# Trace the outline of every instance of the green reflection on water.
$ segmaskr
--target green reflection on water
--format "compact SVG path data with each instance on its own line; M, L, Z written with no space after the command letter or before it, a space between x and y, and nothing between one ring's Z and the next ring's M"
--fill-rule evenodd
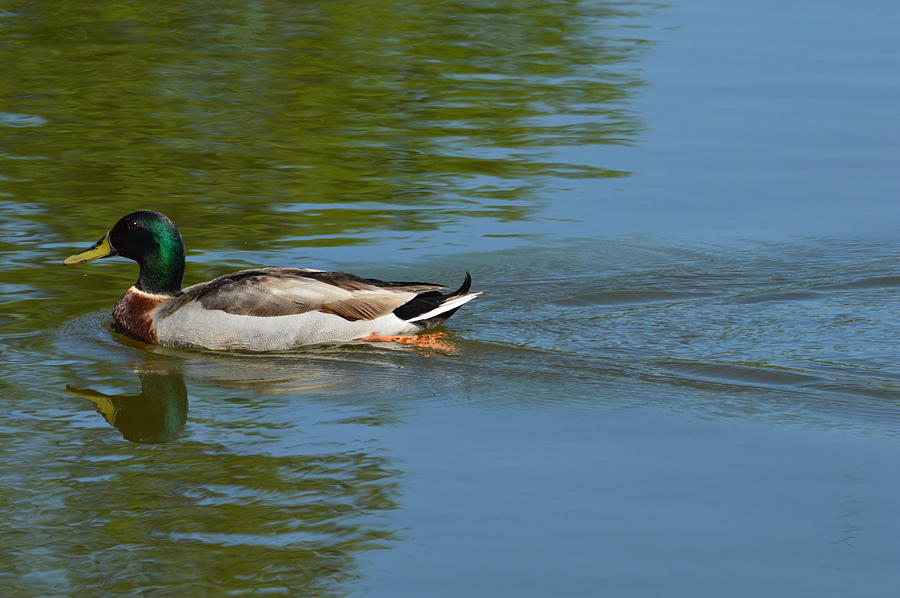
M214 596L226 591L314 595L342 595L344 585L356 579L359 554L392 545L397 535L379 519L396 507L398 470L377 446L332 440L326 443L307 440L284 451L263 444L266 429L289 434L283 423L242 421L239 416L257 413L288 388L307 388L307 392L335 386L331 369L282 357L262 360L218 353L194 357L193 366L207 378L228 377L204 403L187 438L175 439L183 431L189 402L183 372L186 354L139 352L139 343L108 346L106 355L139 356L140 394L111 393L68 387L69 392L92 401L101 415L129 441L152 445L167 442L165 446L139 446L115 441L101 428L80 429L44 411L29 434L8 435L2 427L4 472L0 473L0 499L5 517L0 529L3 546L14 549L0 565L0 572L17 578L26 595L181 595ZM127 388L130 382L115 362L97 360L78 368L80 378ZM386 418L366 409L366 425L380 425ZM218 422L221 410L235 410L239 417ZM271 389L273 394L266 398L258 393ZM7 596L11 587L0 584Z
M540 147L629 142L641 126L625 105L639 81L623 68L641 46L641 41L606 36L602 22L627 15L619 5L556 1L539 3L415 2L200 3L192 6L142 7L100 3L51 2L21 6L3 19L8 42L0 53L6 67L0 90L7 112L42 118L43 125L3 129L5 191L18 203L31 202L45 231L70 239L86 220L112 222L128 206L155 206L186 226L240 220L247 229L247 248L259 247L273 238L289 237L294 245L334 233L363 238L374 229L431 230L476 211L475 217L524 218L533 209L534 193L549 177L622 176L597 164L560 164ZM277 206L286 201L311 208L313 213L284 218ZM191 235L197 247L216 247L223 240ZM360 201L381 202L380 211L354 209ZM398 218L384 210L392 207L417 209ZM342 206L325 213L314 209L321 203Z
M225 587L231 591L304 589L314 596L353 578L357 552L388 546L394 534L365 519L365 515L395 508L390 472L383 459L359 451L289 456L232 454L210 445L186 442L169 455L149 454L130 456L123 450L116 459L90 463L78 458L36 465L33 472L46 481L30 485L49 494L33 506L13 503L5 509L8 523L3 531L4 544L17 550L2 568L27 580L28 595L45 595L57 592L78 596L107 592L125 596L177 587L181 595L215 595ZM69 528L78 532L55 533L51 551L47 549L48 534ZM12 499L9 489L0 492Z
M191 395L191 424L183 431L188 398L178 365L110 351L104 316L83 316L109 307L135 277L134 264L109 265L82 272L63 271L60 261L134 208L153 208L175 219L187 242L190 282L232 270L236 254L252 263L260 252L279 251L294 259L297 249L357 245L362 255L373 240L398 237L414 246L430 235L479 222L518 222L536 218L551 191L578 177L605 179L629 175L603 164L561 159L558 148L629 144L642 126L628 106L641 82L633 71L645 42L616 28L647 8L639 3L475 1L114 3L54 1L5 4L0 16L0 226L0 322L4 364L0 385L6 403L0 422L5 467L0 474L1 540L12 549L0 567L15 583L0 582L3 595L223 595L223 591L339 595L354 577L360 553L390 545L395 534L376 518L396 508L395 466L375 448L349 443L271 449L248 440L258 429L238 416L218 428ZM88 406L62 392L71 383L127 438L167 444L149 447L122 442L112 430L81 429L73 421L98 423ZM234 391L254 408L273 408L254 394L260 382L252 378ZM346 420L378 424L384 416L367 408ZM135 384L126 364L135 361L143 392L123 397ZM209 389L219 414L230 402ZM434 384L446 385L446 367Z
M188 405L188 395L182 373L176 368L155 368L151 365L138 372L141 385L141 393L127 393L111 395L90 389L83 389L68 385L66 389L69 393L91 401L107 422L119 430L125 439L133 442L146 443L163 443L176 439L186 424Z

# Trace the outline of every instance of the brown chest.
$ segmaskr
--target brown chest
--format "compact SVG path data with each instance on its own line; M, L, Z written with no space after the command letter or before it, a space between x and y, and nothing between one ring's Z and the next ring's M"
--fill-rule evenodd
M169 297L147 294L137 290L132 287L119 299L113 311L113 317L116 323L129 335L149 343L157 343L158 341L152 318L153 311L166 301Z

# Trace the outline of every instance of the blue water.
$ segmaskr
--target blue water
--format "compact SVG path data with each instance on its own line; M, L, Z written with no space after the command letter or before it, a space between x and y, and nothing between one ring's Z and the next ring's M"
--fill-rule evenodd
M0 331L0 593L4 596L634 596L893 596L900 587L900 443L900 309L899 52L900 13L892 2L676 3L273 2L156 7L61 2L8 7L0 18L0 59L9 71L0 85ZM126 259L63 269L61 259L94 241L122 214L136 208L156 208L174 217L187 241L187 284L255 264L333 268L381 278L458 284L467 269L483 294L448 321L450 353L358 344L259 356L160 350L114 334L108 311L137 273Z

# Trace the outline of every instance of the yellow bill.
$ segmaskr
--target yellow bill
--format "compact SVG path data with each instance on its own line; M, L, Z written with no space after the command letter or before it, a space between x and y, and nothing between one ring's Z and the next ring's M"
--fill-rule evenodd
M80 389L67 384L66 391L70 394L89 400L94 403L97 409L110 424L114 424L117 409L113 401L113 397L90 389Z
M104 237L85 250L68 257L64 260L64 264L69 265L84 263L109 256L117 254L116 250L111 246L109 239L109 232Z

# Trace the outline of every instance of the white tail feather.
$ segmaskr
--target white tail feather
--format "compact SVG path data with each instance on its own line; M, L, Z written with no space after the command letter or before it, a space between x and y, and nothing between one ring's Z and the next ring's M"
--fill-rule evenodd
M451 310L455 309L480 295L482 291L472 293L456 297L452 297L437 307L425 313L406 320L408 322L414 322L431 318Z

